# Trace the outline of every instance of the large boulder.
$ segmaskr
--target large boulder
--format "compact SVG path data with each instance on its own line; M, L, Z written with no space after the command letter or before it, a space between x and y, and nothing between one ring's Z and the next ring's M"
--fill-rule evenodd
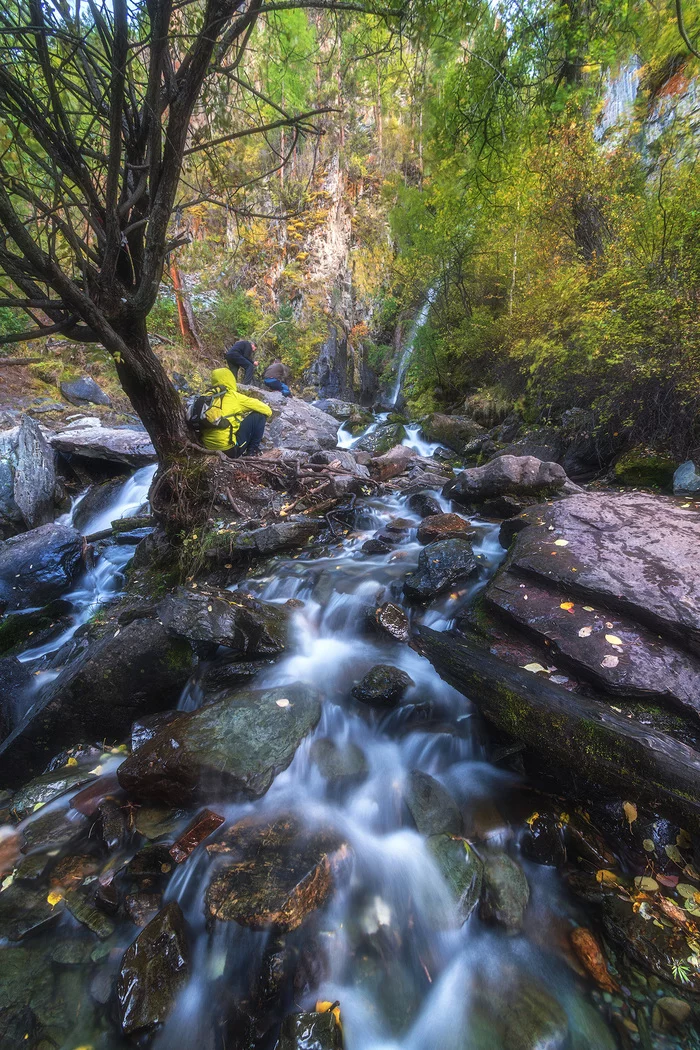
M90 376L83 376L76 380L60 382L60 390L64 398L72 404L79 407L84 407L89 404L108 406L112 404L109 397Z
M348 402L335 398L325 398L312 401L312 406L320 411L332 416L338 421L346 421L356 414L366 412L362 407L352 402Z
M121 962L117 983L117 996L121 1025L124 1032L131 1033L148 1030L165 1021L190 976L189 950L184 919L179 904L172 900L151 920L125 952Z
M22 534L11 537L0 544L0 607L11 610L46 604L64 593L84 566L84 541L80 534L69 526L53 523L49 523Z
M503 455L480 467L465 469L445 486L444 495L468 507L483 507L493 500L501 500L505 497L524 497L529 500L565 491L576 490L559 464L552 462L543 462L531 456L519 456Z
M430 836L427 841L428 848L455 902L459 921L466 922L479 902L483 879L483 864L469 844L465 840L448 833L441 833Z
M435 778L420 770L413 770L409 775L406 787L405 800L418 831L426 836L445 834L460 835L463 829L462 818L458 806L448 791Z
M381 455L373 457L370 465L371 473L381 481L387 481L403 473L409 466L412 460L416 458L416 452L407 446L398 444Z
M360 478L369 478L370 474L370 470L367 466L359 464L351 451L339 449L325 450L314 453L309 458L309 462L313 464L325 465L348 472L353 475Z
M78 426L69 426L49 436L50 443L56 451L89 459L103 460L135 467L144 466L155 461L156 452L146 431L129 428L104 427L96 420L81 420Z
M127 734L131 725L139 716L173 707L193 669L194 656L188 643L169 634L157 620L144 617L110 630L101 637L87 643L82 653L66 667L0 747L0 780L8 785L15 785L46 766L49 759L62 748L74 745L77 741L120 740Z
M268 603L239 592L206 589L190 590L180 588L174 593L167 596L159 606L159 618L169 632L195 642L210 642L228 647L241 654L253 657L279 654L286 648L288 629L289 612L285 607Z
M337 441L338 421L330 415L296 397L285 397L280 393L259 390L250 388L249 393L267 402L273 410L273 418L267 423L264 445L313 453L323 449L335 448Z
M418 528L417 535L418 541L423 544L429 544L441 540L455 537L460 538L469 538L476 535L469 521L459 515L452 513L439 513L424 518Z
M307 916L325 903L333 887L333 870L348 851L338 833L328 829L307 830L295 815L286 814L271 820L255 816L245 818L229 828L221 839L206 848L209 853L226 860L217 871L207 890L205 907L210 917L223 921L233 921L256 930L273 929L280 932L289 932L299 927Z
M56 599L44 607L30 611L10 613L0 620L0 656L15 655L29 646L33 647L42 645L63 632L70 625L73 615L72 603L64 599Z
M19 430L17 448L17 458L14 479L14 500L21 512L25 522L30 529L43 525L52 520L54 516L57 491L57 481L54 463L54 453L47 441L38 423L28 415L24 415Z
M440 413L435 413L424 420L421 425L424 436L430 441L441 443L459 454L463 453L466 446L476 439L485 436L485 431L474 419L462 416L451 416Z
M428 544L420 552L417 569L404 578L404 592L409 599L426 602L431 600L458 580L468 577L476 570L478 564L469 541L459 538L452 538Z
M220 700L178 717L143 745L120 766L118 776L121 785L134 796L172 804L189 803L201 795L224 798L240 794L256 799L266 792L277 774L289 766L300 743L317 725L321 715L321 703L318 694L311 688L299 683L281 687L228 694Z
M700 491L700 475L695 463L691 460L687 460L676 469L673 478L673 492L677 495L691 495L696 496Z
M0 538L15 534L24 524L22 514L15 501L14 494L14 481L17 458L17 448L19 427L0 431Z
M383 454L402 442L405 432L403 424L386 422L379 424L371 430L354 445L355 450L368 452L376 456Z

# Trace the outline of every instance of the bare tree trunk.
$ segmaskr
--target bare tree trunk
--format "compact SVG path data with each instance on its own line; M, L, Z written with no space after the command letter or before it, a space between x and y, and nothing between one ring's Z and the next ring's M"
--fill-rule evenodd
M183 290L180 273L177 263L173 260L170 267L170 271L176 298L180 327L183 338L191 348L201 351L202 345L195 327L194 317L190 300Z

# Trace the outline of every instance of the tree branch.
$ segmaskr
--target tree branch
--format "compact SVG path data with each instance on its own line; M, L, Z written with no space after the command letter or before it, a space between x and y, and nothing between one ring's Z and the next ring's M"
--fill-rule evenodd
M331 112L338 112L336 107L323 107L285 119L282 119L252 128L245 129L225 135L185 150L183 156L188 156L206 149L213 147L247 136L267 132L281 127L298 125L311 117Z

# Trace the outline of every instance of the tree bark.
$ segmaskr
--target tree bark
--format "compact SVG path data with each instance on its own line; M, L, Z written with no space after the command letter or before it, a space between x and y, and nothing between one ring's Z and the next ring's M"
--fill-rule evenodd
M180 273L177 263L173 260L170 267L171 278L175 292L180 326L182 336L191 348L201 351L202 346L194 324L194 317L190 300L183 290Z

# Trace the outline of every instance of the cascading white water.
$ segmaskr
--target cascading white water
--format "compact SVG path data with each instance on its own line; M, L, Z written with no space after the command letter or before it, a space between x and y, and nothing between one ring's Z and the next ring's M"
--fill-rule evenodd
M436 289L430 289L424 302L411 328L408 339L400 358L395 385L391 395L391 405L396 406L399 400L403 384L415 346L416 340L420 331L426 324L431 306L436 294Z

